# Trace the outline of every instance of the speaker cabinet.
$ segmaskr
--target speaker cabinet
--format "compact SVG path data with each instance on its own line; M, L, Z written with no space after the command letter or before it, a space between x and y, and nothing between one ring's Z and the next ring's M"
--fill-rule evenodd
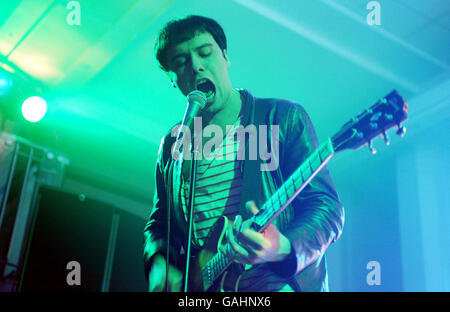
M19 291L145 291L145 280L143 272L142 251L142 234L145 223L143 219L96 200L46 187L40 189L31 234L26 251ZM79 268L67 265L74 260L79 264Z

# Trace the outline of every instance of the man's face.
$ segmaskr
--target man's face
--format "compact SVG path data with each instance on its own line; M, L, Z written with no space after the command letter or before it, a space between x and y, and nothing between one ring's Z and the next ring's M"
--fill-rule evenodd
M205 112L214 113L221 109L228 99L232 91L232 88L228 73L229 61L225 51L222 51L211 34L207 32L197 32L193 38L177 45L169 51L168 55L169 59L169 67L174 80L183 94L186 96L193 90L199 90L205 93L207 97L207 105L204 109Z

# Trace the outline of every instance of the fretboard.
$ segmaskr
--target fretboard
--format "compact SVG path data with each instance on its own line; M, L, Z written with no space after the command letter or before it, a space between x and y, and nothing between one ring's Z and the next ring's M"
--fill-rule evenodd
M258 214L252 217L252 228L259 232L263 232L273 221L306 186L330 159L334 154L334 149L331 139L328 139L305 160L302 164L265 203L259 210ZM202 272L205 289L208 289L213 283L232 262L222 253L220 252L213 256ZM229 248L228 243L225 248Z

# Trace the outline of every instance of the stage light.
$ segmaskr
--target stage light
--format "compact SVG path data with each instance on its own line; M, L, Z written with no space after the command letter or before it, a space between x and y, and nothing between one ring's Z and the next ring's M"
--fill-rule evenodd
M22 113L25 119L31 122L36 122L41 120L44 116L47 110L47 105L45 100L40 97L37 96L33 96L28 98L23 102L22 107Z
M0 71L0 97L5 95L8 94L12 87L12 80L9 74L3 71Z

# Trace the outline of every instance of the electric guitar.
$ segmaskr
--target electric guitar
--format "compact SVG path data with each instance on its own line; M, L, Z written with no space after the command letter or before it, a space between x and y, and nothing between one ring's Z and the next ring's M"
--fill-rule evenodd
M265 203L256 215L251 218L253 229L258 232L263 232L272 222L304 188L337 152L348 149L357 149L364 145L368 146L372 153L376 153L371 141L378 136L383 136L387 145L390 145L387 131L397 125L397 134L403 136L407 129L400 124L407 119L408 103L394 90L386 96L342 126L340 131L320 145ZM223 216L216 223L212 229L202 249L192 261L189 277L189 291L206 291L217 290L238 291L240 275L245 271L242 265L232 262L220 251L220 247L226 246L224 237L228 226L233 223Z

